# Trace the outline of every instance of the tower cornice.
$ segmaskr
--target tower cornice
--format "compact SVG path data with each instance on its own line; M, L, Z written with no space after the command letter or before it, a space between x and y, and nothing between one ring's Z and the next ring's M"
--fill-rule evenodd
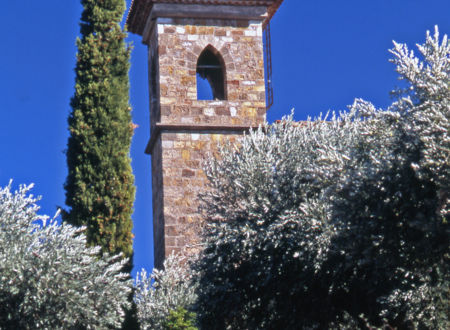
M255 130L259 128L259 126L239 125L228 125L220 124L222 125L204 124L171 124L157 123L154 127L149 141L145 149L145 153L151 155L154 146L158 137L160 136L161 132L207 132L211 133L218 132L233 132L239 134L244 132L248 132L251 130Z
M129 31L142 36L149 16L155 4L168 4L191 5L237 6L259 6L267 8L267 13L263 18L263 27L267 24L280 6L283 0L133 0L126 20L127 26Z

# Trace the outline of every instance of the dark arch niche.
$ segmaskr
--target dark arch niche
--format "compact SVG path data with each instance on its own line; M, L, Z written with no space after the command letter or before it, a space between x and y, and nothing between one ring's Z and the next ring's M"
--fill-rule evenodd
M198 58L196 71L197 75L197 100L226 100L225 83L225 66L223 58L217 50L209 44L202 52ZM211 90L211 93L205 93L202 89L202 80L208 82Z

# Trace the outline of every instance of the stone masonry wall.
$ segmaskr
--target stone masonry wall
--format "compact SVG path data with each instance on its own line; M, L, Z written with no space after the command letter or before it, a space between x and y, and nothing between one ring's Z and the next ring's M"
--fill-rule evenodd
M237 141L242 132L220 129L220 126L257 126L265 121L266 110L262 32L261 22L251 21L175 19L158 18L149 41L149 63L151 105L151 126L154 131L156 124L177 124L190 129L163 129L153 146L152 161L153 210L155 253L155 267L161 267L163 258L173 251L180 251L189 253L198 251L200 242L198 236L201 221L198 211L198 193L204 191L207 182L201 166L206 157L210 157L217 144L226 139ZM207 46L211 46L222 56L225 66L227 100L197 101L196 66L198 57ZM208 130L204 128L196 130L197 125L214 125L214 129ZM159 80L155 81L154 76L159 74Z
M195 253L199 251L201 244L198 234L201 229L202 221L198 209L199 204L197 195L205 191L206 187L206 178L202 169L202 165L206 157L210 157L217 145L227 139L235 142L240 133L218 132L202 132L198 133L184 132L171 133L161 133L162 141L162 167L164 187L164 223L165 257L172 252Z

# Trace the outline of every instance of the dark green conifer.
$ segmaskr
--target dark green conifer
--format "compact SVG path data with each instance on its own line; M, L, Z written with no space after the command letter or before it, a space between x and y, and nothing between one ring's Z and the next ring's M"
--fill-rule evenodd
M130 48L125 42L126 35L120 25L125 8L125 0L80 0L84 8L81 18L81 37L77 40L78 52L77 57L75 94L71 101L72 111L68 120L70 133L67 152L68 176L65 184L67 205L71 208L62 214L64 220L75 225L83 225L87 227L88 245L101 245L102 251L114 254L122 252L125 257L132 257L132 222L131 217L135 192L134 181L129 153L133 129L129 101L129 66Z

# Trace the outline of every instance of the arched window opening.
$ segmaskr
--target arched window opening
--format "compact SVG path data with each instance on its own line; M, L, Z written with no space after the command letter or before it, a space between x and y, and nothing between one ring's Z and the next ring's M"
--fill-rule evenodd
M212 47L207 47L200 55L197 62L197 100L226 100L225 91L225 75L223 61L219 53L215 54L213 51Z

